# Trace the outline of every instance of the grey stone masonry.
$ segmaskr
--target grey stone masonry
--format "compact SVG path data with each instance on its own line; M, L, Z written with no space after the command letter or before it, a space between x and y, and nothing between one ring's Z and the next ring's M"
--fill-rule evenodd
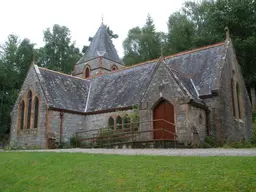
M123 117L127 114L128 115L132 113L132 110L128 110L124 111L117 111L113 112L103 113L92 115L83 115L68 113L67 112L63 114L62 131L62 142L69 144L71 136L72 137L77 132L94 130L97 129L97 130L108 127L108 121L110 117L113 117L114 121L116 121L117 116ZM50 122L50 126L49 131L54 133L56 137L56 142L60 143L60 125L61 121L60 116L60 112L58 111L50 111L49 114ZM94 136L92 135L99 133L96 131L92 131L90 132L86 132L86 134L81 134L78 136L90 137Z
M251 129L252 119L251 106L249 98L241 71L239 64L237 62L232 43L230 41L229 45L229 49L228 49L224 67L222 71L221 80L221 84L219 92L218 91L219 97L219 106L214 106L219 108L216 114L216 118L218 119L219 126L217 130L217 137L221 142L225 140L230 141L237 141L245 139L248 140L251 136ZM233 111L232 96L232 90L233 92L234 101L234 105L235 115ZM234 83L234 87L231 91L231 82L232 78ZM238 90L236 90L236 86L238 86Z
M11 145L26 146L33 146L38 147L45 148L46 137L45 133L46 111L47 107L45 98L39 82L38 71L39 71L33 64L29 70L26 78L23 84L15 104L11 113L12 118L11 125L11 132L10 141ZM20 108L20 105L23 99L26 107L28 102L26 96L31 89L33 98L36 96L39 98L39 106L38 127L28 128L25 126L21 131L20 126L21 115ZM32 119L30 124L32 125L33 123L34 107L33 103L34 99L32 99L32 108L31 115ZM24 122L27 122L27 109L25 106L25 115Z
M162 62L161 62L154 75L147 90L144 95L141 106L140 115L141 121L153 120L153 109L160 99L165 99L171 103L174 107L175 119L175 123L176 133L180 142L190 143L193 139L193 131L191 127L193 125L197 127L201 140L203 140L206 133L206 122L204 119L202 125L198 123L199 114L201 113L203 117L202 118L206 117L204 110L199 108L190 106L188 103L190 100L191 95L182 84L178 84L175 80L173 74L172 76L166 68L167 66ZM150 126L146 125L141 125L141 130L153 129L153 122L152 122ZM153 137L152 133L150 133L143 139L152 139Z

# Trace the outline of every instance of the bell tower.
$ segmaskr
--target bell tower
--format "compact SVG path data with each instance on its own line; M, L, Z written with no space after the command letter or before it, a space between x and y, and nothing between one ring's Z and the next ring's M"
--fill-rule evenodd
M117 70L123 67L124 67L124 63L122 61L119 57L110 37L108 35L106 26L102 22L101 26L98 29L85 53L80 60L76 63L74 67L73 76L77 76L83 78L87 78L98 75L110 72L114 70Z

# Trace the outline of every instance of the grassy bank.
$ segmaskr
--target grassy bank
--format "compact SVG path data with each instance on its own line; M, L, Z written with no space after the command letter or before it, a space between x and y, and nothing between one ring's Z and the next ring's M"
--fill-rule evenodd
M31 153L21 152L11 152L9 153L0 153L0 191L15 191L19 192L24 191L96 191L156 191L252 191L256 189L256 169L255 167L256 157L174 157L152 156L132 156L110 155L97 155L74 153L76 154L66 153L43 153L35 152Z

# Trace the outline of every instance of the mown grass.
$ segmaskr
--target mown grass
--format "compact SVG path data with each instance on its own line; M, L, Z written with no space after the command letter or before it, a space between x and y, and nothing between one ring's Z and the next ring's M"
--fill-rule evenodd
M46 192L71 191L105 192L112 191L143 191L147 192L152 191L214 191L218 192L222 191L255 191L256 187L256 157L174 157L152 156L132 156L110 155L97 155L77 153L46 153L35 152L31 153L25 152L4 152L0 154L0 191L15 191L19 192L26 191L42 191Z

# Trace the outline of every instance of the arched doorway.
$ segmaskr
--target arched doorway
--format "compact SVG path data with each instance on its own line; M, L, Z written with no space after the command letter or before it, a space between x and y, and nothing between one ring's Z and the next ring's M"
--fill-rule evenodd
M163 128L172 132L173 133L175 133L175 126L173 125L175 123L174 118L174 108L172 104L167 101L163 99L154 107L153 111L154 129L159 129L161 130L154 131L154 139L165 139L172 140L174 139L174 135L166 131L162 131L161 129ZM168 122L166 122L167 120ZM168 123L169 121L170 123ZM171 122L172 124L170 124ZM163 121L164 120L166 121Z

